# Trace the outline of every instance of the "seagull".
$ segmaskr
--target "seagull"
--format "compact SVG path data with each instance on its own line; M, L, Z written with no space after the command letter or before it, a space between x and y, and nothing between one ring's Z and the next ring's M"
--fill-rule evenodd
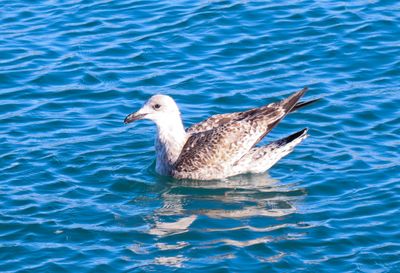
M127 124L137 120L146 119L153 121L157 127L157 135L155 140L156 160L156 172L162 175L171 176L178 179L213 180L220 179L245 173L263 173L273 166L277 161L288 154L301 142L308 136L306 128L284 138L272 142L265 146L255 146L289 113L295 111L318 100L316 99L304 102L298 102L308 88L304 88L285 99L246 111L214 115L186 129L182 122L180 110L174 100L170 96L159 94L152 96L138 111L128 115L123 122Z

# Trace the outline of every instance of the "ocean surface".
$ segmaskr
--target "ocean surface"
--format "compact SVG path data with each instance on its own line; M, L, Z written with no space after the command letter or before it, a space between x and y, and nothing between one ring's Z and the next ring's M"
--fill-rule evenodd
M336 272L400 272L400 4L398 0L364 1L144 1L120 0L12 1L0 0L0 272ZM263 144L307 127L311 136L265 174L236 176L223 181L179 181L155 174L154 125L146 120L124 126L124 116L136 110L154 93L173 95L181 109L185 125L189 126L213 114L244 110L282 99L307 85L309 90L304 99L323 98L318 102L288 116L264 139Z

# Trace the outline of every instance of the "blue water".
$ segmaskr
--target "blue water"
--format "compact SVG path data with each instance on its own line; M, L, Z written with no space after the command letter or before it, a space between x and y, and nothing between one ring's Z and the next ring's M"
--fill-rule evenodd
M400 272L400 8L398 0L374 1L139 1L126 0L112 1L68 0L64 1L1 1L0 21L0 272L134 272L157 271L197 272ZM226 181L201 182L179 181L157 175L154 170L154 125L145 121L127 126L123 124L124 117L137 109L151 94L164 93L173 96L181 108L185 124L189 125L213 114L247 109L281 99L305 86L311 88L304 99L323 97L321 101L287 117L264 141L274 140L306 127L310 128L310 137L266 174L237 176Z

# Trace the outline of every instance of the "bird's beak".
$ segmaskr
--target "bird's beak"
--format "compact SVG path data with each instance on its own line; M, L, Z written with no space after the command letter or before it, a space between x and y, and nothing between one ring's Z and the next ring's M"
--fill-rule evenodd
M138 112L133 113L128 115L124 120L124 123L127 124L133 122L137 120L143 119L146 115L147 114L142 113L141 114L139 110Z

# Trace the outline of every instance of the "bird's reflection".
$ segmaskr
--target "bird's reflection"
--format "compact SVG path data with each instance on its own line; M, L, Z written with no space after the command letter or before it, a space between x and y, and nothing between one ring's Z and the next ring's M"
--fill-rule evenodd
M302 190L293 189L293 185L284 185L275 179L273 179L265 174L258 175L243 175L230 178L224 180L208 181L196 181L192 180L176 181L172 181L167 189L162 195L163 206L154 213L153 218L154 222L152 227L148 232L153 235L164 236L186 232L195 220L200 216L204 216L221 219L222 218L239 219L264 216L265 217L282 217L291 214L296 211L295 202L304 194Z
M192 244L191 239L196 234L209 234L209 238L201 242L197 241L197 248L213 250L221 244L237 247L247 247L259 244L267 244L279 240L292 240L298 238L299 234L292 231L286 235L270 236L275 232L280 233L287 228L301 228L298 223L288 223L284 217L295 212L298 201L305 193L294 184L285 184L266 175L261 175L243 175L217 181L195 181L191 180L181 181L173 180L169 181L160 197L163 205L148 217L149 226L144 232L152 236L154 240L148 251L154 251L160 255L148 263L172 267L184 267L186 262L190 257L185 256L182 251ZM213 259L225 260L235 258L235 253L214 254ZM268 257L257 257L261 261L279 259L285 254L280 252ZM135 244L130 249L136 253L143 251L141 244ZM250 219L259 219L262 218L261 225L253 225ZM242 232L248 236L230 236Z

